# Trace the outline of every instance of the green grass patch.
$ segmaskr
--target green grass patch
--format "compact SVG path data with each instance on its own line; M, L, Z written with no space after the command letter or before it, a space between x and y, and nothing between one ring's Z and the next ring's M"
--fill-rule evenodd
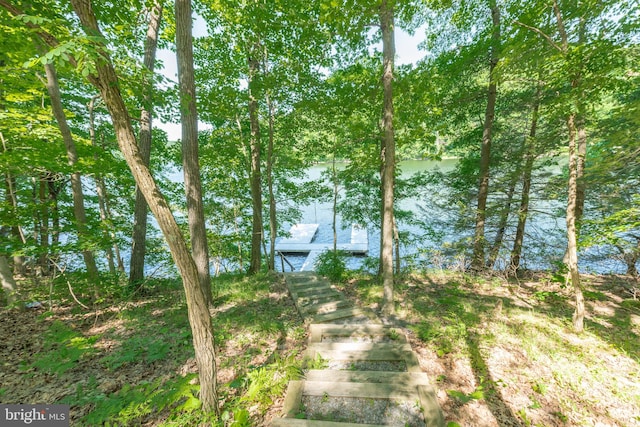
M259 417L283 395L289 380L299 378L301 374L301 350L306 337L306 330L277 276L259 275L248 277L240 275L227 275L212 279L214 302L212 320L217 354L220 359L219 370L226 369L236 376L229 383L218 385L221 402L225 402L220 420L201 412L197 376L193 371L194 352L183 288L178 280L149 281L140 289L115 291L117 281L91 286L79 276L72 285L77 296L93 303L92 309L103 310L96 316L67 299L68 288L65 279L63 287L56 282L53 287L54 310L38 316L26 316L42 328L46 324L45 332L28 339L38 340L39 355L28 359L15 360L15 364L21 366L21 376L29 375L28 383L15 377L11 383L21 383L25 388L24 395L34 395L44 386L51 388L59 381L59 390L75 384L73 389L57 402L69 404L79 425L140 425L149 424L171 426L198 425L202 424L241 427L260 423L254 417ZM101 297L97 299L93 295L95 287ZM6 388L0 388L0 396L7 393ZM67 279L74 280L74 275L68 275Z
M94 344L100 338L97 336L85 337L79 332L73 329L60 321L54 321L50 326L44 337L44 343L43 350L36 357L32 363L32 366L44 372L60 375L75 367L81 359L95 353Z

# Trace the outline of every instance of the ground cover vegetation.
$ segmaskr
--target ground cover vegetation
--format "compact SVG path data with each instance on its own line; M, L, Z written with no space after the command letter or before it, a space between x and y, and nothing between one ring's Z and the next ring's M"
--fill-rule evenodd
M593 344L592 352L618 357L605 343L627 353L637 370L637 351L613 332L637 337L638 262L640 258L640 183L638 1L491 0L463 1L266 1L180 0L46 1L0 0L0 173L0 270L3 335L12 343L3 362L0 402L40 398L72 402L78 424L100 423L111 416L124 425L142 423L159 408L161 423L182 416L244 424L256 419L281 388L267 398L251 386L250 372L262 381L294 375L294 350L274 353L271 344L279 336L300 338L302 331L269 312L291 309L269 273L276 271L275 239L287 233L282 226L302 220L300 206L315 200L329 201L344 223L358 222L380 233L380 256L366 261L379 286L364 286L380 298L379 311L390 318L397 314L415 325L417 337L428 344L439 357L452 358L455 330L478 372L492 334L548 323L553 340L568 347ZM490 409L500 405L521 423L587 423L589 410L607 422L632 425L638 419L604 413L577 398L558 401L554 421L531 408L492 400L498 387L477 379L473 390L461 387L441 400L452 421L464 420L462 413L483 395ZM526 314L504 297L501 325L478 331L486 315L483 278L497 275L505 279L493 291L517 289L544 317ZM452 298L451 311L439 320L417 303L403 271L435 269L477 274L419 286L437 309L439 298ZM266 339L265 349L239 364L240 373L225 375L228 334L242 336L260 324L267 328L251 339ZM410 158L440 159L446 155L457 159L455 170L403 176L397 161ZM398 67L394 35L398 29L421 35L424 57ZM608 293L611 277L584 276L587 264L596 260L625 275L620 292ZM324 256L322 270L338 282L349 276L338 253ZM59 377L68 382L85 362L91 365L80 390L44 386ZM158 48L176 53L177 76L159 74ZM181 122L181 138L174 142L155 126L159 120ZM327 161L327 173L318 181L302 183L309 165ZM554 280L513 287L532 270L543 270ZM18 378L36 378L48 394L25 393ZM575 384L558 373L547 389ZM34 327L29 345L17 341L26 326ZM164 376L147 376L141 372L160 363ZM638 406L631 391L618 397L632 409ZM110 374L133 367L133 381ZM239 312L228 304L249 304L251 310ZM195 360L182 376L177 364ZM167 339L152 340L151 325ZM576 335L559 330L570 320ZM274 307L262 307L256 295L273 302ZM481 302L475 315L467 299ZM402 248L411 246L418 250L409 258ZM116 322L99 333L90 328ZM47 311L26 311L30 303ZM548 350L566 356L559 345ZM20 367L20 377L5 373ZM244 394L256 395L238 406Z
M394 324L408 333L412 345L418 354L422 368L433 378L438 390L438 400L450 425L507 426L546 426L591 425L630 426L639 424L640 390L638 383L640 316L639 301L628 293L628 278L621 276L584 276L585 295L590 315L586 319L587 331L580 335L573 334L570 315L572 310L572 293L562 279L549 274L529 274L517 280L508 280L503 277L470 275L462 272L434 270L405 276L397 284L398 298ZM362 305L377 308L381 302L382 288L372 277L352 275L341 283L342 289Z

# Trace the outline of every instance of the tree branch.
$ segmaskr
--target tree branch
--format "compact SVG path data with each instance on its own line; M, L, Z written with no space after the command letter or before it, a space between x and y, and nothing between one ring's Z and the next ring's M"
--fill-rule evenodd
M553 48L557 49L560 52L564 53L564 51L561 46L552 40L552 38L541 30L535 27L531 26L528 25L516 20L512 21L517 25L521 26L530 30L533 31L541 36L545 39L551 44Z

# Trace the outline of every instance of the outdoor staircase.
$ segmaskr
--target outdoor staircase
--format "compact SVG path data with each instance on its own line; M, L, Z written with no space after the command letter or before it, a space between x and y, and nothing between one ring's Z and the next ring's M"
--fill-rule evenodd
M309 335L304 379L290 382L286 394L281 418L273 419L271 427L322 427L427 426L445 426L444 419L432 387L426 374L422 372L417 357L401 330L383 324L372 310L356 307L324 279L311 272L285 273L285 279L291 295L300 314L308 325Z

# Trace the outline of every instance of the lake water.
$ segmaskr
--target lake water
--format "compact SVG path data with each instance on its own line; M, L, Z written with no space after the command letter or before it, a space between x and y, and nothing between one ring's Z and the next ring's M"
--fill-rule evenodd
M555 267L555 262L562 258L566 242L565 234L564 203L559 201L542 199L534 196L531 201L530 212L524 244L522 266L531 269L550 269ZM452 227L445 231L440 240L435 240L425 233L425 228L419 225L398 223L399 229L412 235L418 239L411 244L401 244L401 255L405 260L411 258L413 262L423 266L434 266L434 260L446 267L456 267L462 264L468 264L469 260L453 254L460 250L453 249L454 243L464 237ZM333 215L331 202L317 202L302 207L302 223L316 223L320 225L315 241L319 243L333 243L332 219ZM598 255L604 248L593 248L581 254L580 264L582 272L609 273L621 273L625 271L624 263L611 258ZM440 220L444 212L429 207L434 204L428 199L434 195L428 195L402 200L398 205L403 209L414 212L419 222L427 226ZM453 159L438 161L404 161L400 163L401 176L405 178L416 173L437 168L444 172L454 170L457 161ZM368 227L370 257L379 257L380 235L377 224L364 224ZM338 215L338 242L349 242L352 223L343 223ZM330 164L319 164L309 168L306 181L318 180ZM505 245L512 245L516 217L505 233ZM297 270L304 262L306 256L286 256ZM358 268L363 265L364 257L351 257L348 264L349 268ZM510 248L506 246L497 262L498 269L508 257ZM441 250L444 256L434 258L433 252L424 252L425 248ZM548 172L560 174L559 166ZM284 224L283 229L288 230L291 224ZM491 232L488 228L487 235L491 242ZM471 249L471 242L467 241L466 247ZM473 225L468 230L473 233ZM458 209L455 205L450 209ZM345 167L342 163L339 168Z

